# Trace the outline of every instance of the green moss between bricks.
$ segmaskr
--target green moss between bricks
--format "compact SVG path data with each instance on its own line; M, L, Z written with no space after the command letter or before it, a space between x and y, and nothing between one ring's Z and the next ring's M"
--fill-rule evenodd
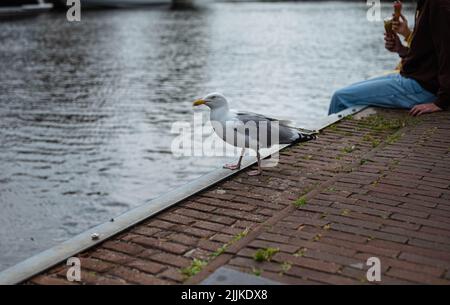
M400 139L403 134L395 134L388 136L388 137L386 141L388 144L392 144L396 142Z
M252 270L252 274L256 276L260 276L263 270L262 269L253 267Z
M270 261L274 254L275 255L278 251L279 253L279 249L277 248L273 248L269 247L265 249L259 249L254 253L253 258L255 261L259 262Z
M292 267L292 262L288 261L281 263L281 276L284 273L289 271Z
M355 145L351 145L351 146L344 147L342 150L342 152L347 153L352 153L356 148L356 146Z
M247 229L243 231L234 236L229 243L225 244L217 249L216 250L216 251L211 254L212 259L213 258L218 256L225 252L228 247L234 243L238 241L244 237L248 234L248 229Z
M337 129L337 124L336 123L331 125L328 127L329 130L334 131Z
M368 162L373 162L373 160L367 159L361 159L359 163L361 164L359 165L363 165L367 163Z
M331 186L327 188L327 191L330 192L337 192L336 188L332 186Z
M297 199L297 200L293 202L293 205L296 207L301 207L305 205L306 205L307 201L305 196L303 196Z
M367 134L363 137L363 141L369 142L371 143L373 148L377 147L381 142L380 140L375 138L369 133L370 134Z
M181 269L181 273L187 277L190 277L196 274L201 271L203 267L207 265L208 262L205 260L193 259L193 260L190 266L186 267Z
M238 241L247 235L249 231L249 227L243 231L237 234L227 243L218 248L214 252L209 255L208 259L202 260L197 259L193 259L190 266L180 269L179 271L187 278L191 277L195 275L201 271L211 260L225 252L228 247L234 243Z
M307 248L302 248L293 255L296 257L304 257L307 250Z
M347 209L343 209L341 213L341 216L347 216L350 212L351 211Z
M217 249L216 250L216 251L211 254L212 257L216 257L220 255L226 251L227 247L227 245L224 245L222 246Z
M320 233L316 234L316 235L313 239L314 243L315 242L319 241L322 237L322 235L323 234Z
M396 130L403 127L410 125L414 125L420 122L422 120L419 118L406 115L400 118L389 118L384 115L380 114L375 114L377 115L372 115L365 118L360 121L359 124L364 127L368 127L374 130L381 131Z

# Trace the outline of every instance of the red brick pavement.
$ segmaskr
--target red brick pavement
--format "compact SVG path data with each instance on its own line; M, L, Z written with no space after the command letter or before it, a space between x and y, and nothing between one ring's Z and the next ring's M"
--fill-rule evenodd
M283 149L279 166L265 170L262 176L248 177L244 171L196 195L93 248L79 255L82 261L82 284L143 284L198 283L217 268L223 265L286 283L299 284L308 283L347 284L367 282L365 264L368 257L377 257L381 260L382 284L402 283L450 284L450 118L447 113L427 115L417 120L410 120L403 111L382 111L377 115L361 120L347 119L323 131L318 140ZM33 284L68 284L65 278L66 266L61 264L29 280ZM277 252L268 261L258 262L253 258L257 250L275 248ZM205 266L202 271L194 276L193 259ZM301 197L299 206L292 204Z

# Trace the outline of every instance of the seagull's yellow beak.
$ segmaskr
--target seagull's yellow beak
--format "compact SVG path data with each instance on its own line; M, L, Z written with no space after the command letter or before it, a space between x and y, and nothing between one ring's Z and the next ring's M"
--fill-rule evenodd
M198 99L193 102L193 106L205 105L203 104L207 103L202 99Z

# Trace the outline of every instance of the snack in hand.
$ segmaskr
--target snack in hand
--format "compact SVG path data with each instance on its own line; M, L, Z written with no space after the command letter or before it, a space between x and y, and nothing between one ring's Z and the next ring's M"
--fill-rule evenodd
M392 35L394 34L393 29L393 19L391 18L385 18L384 21L384 25L386 33Z
M393 20L395 21L399 21L399 20L401 13L402 7L402 3L399 1L395 1L393 7L394 5L394 15Z

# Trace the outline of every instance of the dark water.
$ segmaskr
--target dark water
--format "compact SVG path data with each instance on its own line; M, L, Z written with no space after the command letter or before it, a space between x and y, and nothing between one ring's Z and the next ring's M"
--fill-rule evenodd
M176 10L165 8L146 10L118 10L82 12L82 23L67 23L64 13L53 13L17 20L0 21L0 270L13 264L199 176L221 165L223 158L175 157L171 154L170 145L174 135L169 132L174 121L191 121L193 113L191 103L194 98L212 91L220 91L230 98L234 107L293 118L307 126L326 113L329 99L334 89L394 67L397 59L382 48L382 23L370 23L365 19L366 9L365 3L275 3L219 4L207 5L195 10Z

